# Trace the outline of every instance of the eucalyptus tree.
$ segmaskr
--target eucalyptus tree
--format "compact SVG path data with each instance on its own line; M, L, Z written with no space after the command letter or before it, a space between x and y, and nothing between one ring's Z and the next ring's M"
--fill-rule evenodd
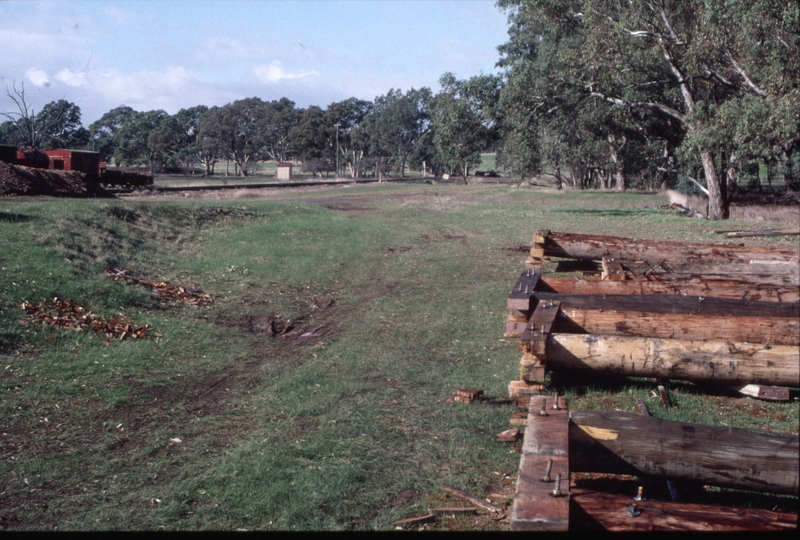
M429 88L424 87L418 90L410 89L405 94L400 90L391 89L385 96L378 96L374 101L372 110L365 120L365 126L369 133L370 147L370 155L375 161L376 169L380 169L383 164L393 165L403 177L409 156L416 151L419 144L425 141L422 136L431 129L430 110L432 94Z
M478 76L466 81L457 80L453 73L445 73L440 79L441 90L431 102L430 113L432 122L433 142L440 158L453 171L459 171L466 180L470 167L480 164L481 159L480 152L490 147L496 136L494 113L499 91L499 79L492 76Z
M211 110L209 114L201 119L199 126L200 131L211 140L216 141L223 150L227 157L235 162L243 176L247 176L249 163L263 147L263 133L261 128L266 114L266 105L260 98L254 97L235 101L229 104Z
M302 161L312 161L333 163L335 150L332 143L333 127L327 124L324 111L318 106L312 106L307 109L299 111L299 120L289 133L289 140L295 156Z
M766 0L754 3L741 0L691 0L676 2L661 0L634 0L622 3L615 0L500 0L499 5L510 13L511 40L503 49L510 61L533 56L550 41L568 37L580 44L561 77L576 98L573 103L588 99L600 101L627 110L649 111L668 119L669 126L682 131L684 151L691 149L701 165L709 197L709 219L726 218L729 201L726 177L718 171L726 169L730 156L724 152L724 139L715 135L723 132L718 125L725 118L718 113L727 101L739 99L768 99L772 93L777 101L796 90L790 56L797 51L798 8L796 3ZM758 30L754 38L743 37L739 29ZM554 106L552 100L540 99L541 108L549 110ZM787 141L787 148L794 152L794 143Z
M258 137L258 143L262 151L262 155L280 163L289 159L293 150L291 132L300 123L301 111L296 108L294 102L284 97L278 100L263 103L262 112L257 119Z
M79 106L63 99L46 103L37 114L32 105L28 103L25 93L24 84L18 89L12 84L13 92L7 88L7 95L15 105L17 110L0 112L0 116L7 119L4 129L4 138L8 144L35 147L42 149L65 148L84 148L89 140L89 131L81 125L81 111Z
M370 144L363 123L365 118L370 112L373 106L370 102L355 98L350 98L343 101L332 103L325 110L324 122L333 129L333 145L337 147L340 159L340 165L349 168L352 178L358 177L363 171L363 160Z
M115 147L113 156L116 163L124 165L145 165L153 167L162 155L162 151L156 138L151 138L151 134L159 129L163 122L171 117L163 110L154 110L152 111L138 112L134 111L123 125L114 134Z
M90 137L88 145L91 150L99 152L100 161L109 161L114 155L117 147L120 142L118 135L119 131L130 121L136 113L134 109L128 106L122 105L104 114L101 118L89 125L89 131Z

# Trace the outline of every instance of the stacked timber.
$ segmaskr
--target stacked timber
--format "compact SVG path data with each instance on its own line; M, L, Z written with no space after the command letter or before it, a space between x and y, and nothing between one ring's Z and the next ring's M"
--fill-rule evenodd
M521 338L520 381L513 382L509 390L512 395L535 393L542 388L546 371L570 369L628 376L665 378L743 386L754 384L800 388L800 256L797 250L759 248L725 244L697 244L647 241L612 237L539 231L535 236L531 256L506 302L510 310L505 336ZM568 279L542 276L541 262L550 258L595 261L603 270L599 279Z
M622 474L665 480L669 484L673 479L685 482L798 496L799 443L797 435L759 432L731 428L671 421L613 411L568 411L568 404L561 398L550 399L535 395L531 400L520 465L516 495L510 521L511 530L575 531L589 529L613 531L642 531L665 530L700 531L794 530L798 526L796 513L681 502L674 493L672 502L643 497L641 492L635 497L584 489L569 480L572 473Z

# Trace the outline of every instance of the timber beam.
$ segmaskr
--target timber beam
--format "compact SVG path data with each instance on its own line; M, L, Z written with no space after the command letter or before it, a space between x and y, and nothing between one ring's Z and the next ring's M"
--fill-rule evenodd
M532 531L567 531L569 527L569 488L570 490L568 406L563 397L533 396L530 401L527 426L524 437L516 492L510 522L511 531L527 530Z
M551 333L547 338L545 357L548 371L561 369L597 372L621 376L650 377L717 383L731 385L760 384L795 388L800 387L800 354L796 346L755 344L749 343L717 341L698 341L620 336L607 336Z
M597 472L662 477L732 488L798 496L798 477L800 465L800 447L798 435L760 432L734 428L677 422L613 411L572 411L569 416L569 454L570 470L577 472Z
M657 261L663 259L669 264L680 262L695 262L701 264L711 262L749 262L771 261L800 263L800 253L795 249L784 249L742 246L733 244L696 244L683 242L643 240L606 236L539 231L533 236L534 248L542 250L545 256L601 261L604 255L619 260L642 260Z
M543 276L539 279L536 290L540 292L567 294L620 295L679 295L697 297L715 297L742 300L776 302L800 302L800 286L791 285L789 276L761 275L744 275L732 276L671 273L673 274L652 274L647 277L619 281L558 278Z
M712 532L733 531L787 531L796 530L798 513L778 512L761 509L728 507L717 505L649 500L633 503L631 496L577 488L571 490L570 506L570 531L604 530L617 532L626 531L702 531ZM636 509L629 510L635 503Z

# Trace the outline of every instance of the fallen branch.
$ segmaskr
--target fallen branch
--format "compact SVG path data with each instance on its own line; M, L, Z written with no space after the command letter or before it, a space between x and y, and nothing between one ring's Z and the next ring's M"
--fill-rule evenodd
M502 509L496 506L457 488L447 485L440 486L443 490L463 498L482 508L494 513L498 513L503 511Z

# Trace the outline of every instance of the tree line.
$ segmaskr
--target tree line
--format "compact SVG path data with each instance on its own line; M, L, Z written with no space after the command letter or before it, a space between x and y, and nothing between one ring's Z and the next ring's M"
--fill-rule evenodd
M409 168L424 169L432 175L460 173L466 176L471 168L480 163L480 153L496 139L496 130L488 117L481 117L481 100L472 92L470 84L447 74L442 77L443 90L435 96L429 88L390 91L371 102L355 98L333 103L325 109L315 106L300 109L288 98L270 101L254 97L238 100L220 107L197 106L180 110L173 116L162 110L139 112L128 106L120 106L106 113L86 129L80 125L80 107L64 100L46 104L37 115L25 102L24 87L7 92L17 105L18 111L4 114L9 119L0 126L0 142L22 146L85 149L99 152L101 159L122 166L145 165L156 171L202 169L205 175L215 175L215 167L222 159L234 162L235 174L248 175L254 162L265 160L302 162L304 170L316 174L334 171L357 178L366 174L382 175L394 170L403 177ZM487 75L474 80L489 81L497 87L498 79Z
M701 190L709 196L709 218L726 218L732 195L744 178L759 183L759 170L765 170L768 181L780 174L790 189L800 189L800 8L796 1L762 0L498 0L498 7L508 15L509 40L499 48L499 75L482 75L463 80L448 72L440 78L441 91L436 95L428 88L390 91L371 102L352 98L322 107L299 108L287 98L267 102L255 96L218 107L196 106L171 115L163 111L138 112L124 105L108 112L86 129L80 126L80 108L63 100L44 106L35 120L50 129L37 132L40 144L92 149L121 165L146 164L156 169L192 169L199 164L209 176L220 159L231 160L244 176L256 160L301 161L308 172L336 171L356 177L393 171L402 176L408 168L467 176L480 162L480 151L496 151L498 166L521 179L547 175L557 187L616 189L670 187ZM12 144L35 139L20 119L32 116L22 94L13 88L19 112L5 115L8 121L0 125L0 139Z

